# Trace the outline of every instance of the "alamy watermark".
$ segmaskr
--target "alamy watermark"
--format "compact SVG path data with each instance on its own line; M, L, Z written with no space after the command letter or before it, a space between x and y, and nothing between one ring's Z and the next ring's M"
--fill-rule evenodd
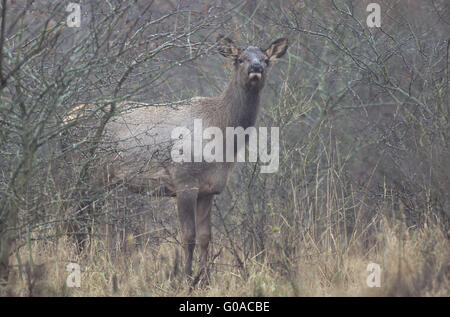
M81 287L81 272L80 265L76 263L69 263L66 268L66 271L71 273L68 276L66 280L66 284L68 288L77 287Z
M80 4L71 2L67 5L66 10L66 12L70 12L70 13L67 17L67 18L66 22L68 27L80 27L81 25L81 9Z
M245 152L245 139L248 138L249 162L261 161L261 173L273 173L278 171L279 165L279 127L270 127L270 151L268 151L268 131L267 127L249 127L245 129L242 127L226 127L225 132L225 139L222 129L217 127L210 127L203 129L203 123L202 119L194 119L193 133L186 127L177 127L172 130L171 138L175 141L171 151L172 160L177 163L186 162L245 162L246 157ZM235 157L235 149L239 149L238 150ZM203 141L208 141L204 146Z
M375 263L369 263L367 266L366 270L371 273L367 276L366 282L367 286L371 288L376 287L378 288L381 287L381 268L379 264Z
M381 27L381 8L379 4L377 3L371 3L367 5L366 11L371 12L367 17L366 22L367 26L371 28L376 27Z

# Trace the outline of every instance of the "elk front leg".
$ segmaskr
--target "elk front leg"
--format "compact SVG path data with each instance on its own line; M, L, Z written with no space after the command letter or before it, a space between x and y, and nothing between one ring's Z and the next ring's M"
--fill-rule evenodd
M179 218L182 234L183 246L185 258L185 273L188 277L192 277L192 267L193 255L195 247L195 238L196 234L195 227L195 213L197 201L197 196L198 190L194 189L184 189L183 191L177 192L177 206Z
M206 268L208 257L208 248L211 238L211 220L210 222L211 214L211 208L214 195L206 195L198 198L197 204L196 217L197 233L198 241L200 245L200 263L202 270Z

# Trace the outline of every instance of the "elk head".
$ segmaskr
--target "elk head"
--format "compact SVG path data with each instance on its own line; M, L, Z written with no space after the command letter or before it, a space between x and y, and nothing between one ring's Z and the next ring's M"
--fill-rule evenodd
M281 38L275 41L266 49L261 49L257 47L250 46L245 49L241 49L236 47L231 39L219 35L218 40L219 44L218 49L220 54L226 57L233 59L235 70L235 75L239 84L250 89L260 89L263 87L265 80L267 68L277 59L281 57L286 53L289 42L287 38Z

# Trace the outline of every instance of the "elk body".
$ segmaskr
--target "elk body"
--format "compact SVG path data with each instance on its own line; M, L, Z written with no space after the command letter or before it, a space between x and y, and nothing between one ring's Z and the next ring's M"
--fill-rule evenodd
M219 37L219 52L234 62L234 73L227 87L220 96L211 98L205 97L194 97L185 104L172 107L156 107L137 104L129 110L114 116L106 126L103 143L114 150L108 162L108 182L121 182L131 189L139 191L148 192L157 188L162 195L175 196L176 199L185 257L185 274L192 277L192 267L193 255L197 238L200 249L200 260L202 267L206 264L208 256L208 248L211 238L211 209L214 195L220 194L224 189L234 166L234 162L189 162L175 163L171 160L170 151L172 142L171 137L172 130L177 127L186 127L192 131L194 119L202 119L203 129L210 127L217 127L224 131L226 127L241 127L246 128L254 125L259 111L261 91L264 85L268 66L275 60L283 56L287 50L288 40L284 38L276 40L265 50L250 46L245 49L237 49L230 39ZM125 102L122 106L131 105ZM239 149L235 147L235 155Z

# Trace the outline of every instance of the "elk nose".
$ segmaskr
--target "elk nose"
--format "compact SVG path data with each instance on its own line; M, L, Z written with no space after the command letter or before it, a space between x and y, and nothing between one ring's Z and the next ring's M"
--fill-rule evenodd
M263 66L259 63L255 62L251 64L250 72L254 72L261 73L263 72Z

